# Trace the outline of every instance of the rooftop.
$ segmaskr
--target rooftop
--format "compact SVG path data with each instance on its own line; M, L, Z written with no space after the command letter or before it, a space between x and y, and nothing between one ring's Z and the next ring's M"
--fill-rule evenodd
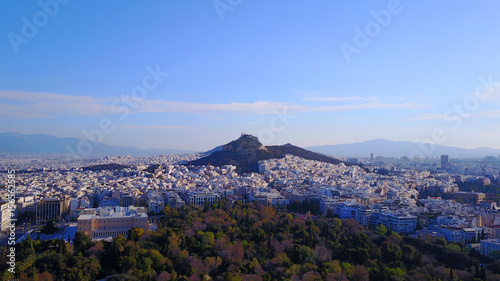
M141 217L146 218L148 217L144 208L131 206L129 207L124 207L116 206L114 207L102 207L93 209L86 209L78 218L78 220L89 220L95 218L100 218L107 217L111 218L130 217Z

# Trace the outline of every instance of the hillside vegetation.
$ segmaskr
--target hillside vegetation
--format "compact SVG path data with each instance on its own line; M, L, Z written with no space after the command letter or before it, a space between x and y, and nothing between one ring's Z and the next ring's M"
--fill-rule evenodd
M371 230L352 220L334 218L331 214L312 220L299 218L296 214L278 210L272 207L238 203L233 206L225 202L203 208L186 206L179 209L166 208L164 215L155 232L133 229L128 240L120 235L111 242L93 242L84 234L78 231L72 245L66 244L61 239L43 242L27 240L16 246L17 273L15 277L7 271L8 251L4 248L0 257L0 266L4 273L4 279L35 280L87 281L113 276L110 280L301 280L406 280L410 281L435 280L499 280L500 263L480 259L475 251L454 243L447 243L443 238L426 240L401 236L381 226ZM488 268L482 267L483 263L489 263Z

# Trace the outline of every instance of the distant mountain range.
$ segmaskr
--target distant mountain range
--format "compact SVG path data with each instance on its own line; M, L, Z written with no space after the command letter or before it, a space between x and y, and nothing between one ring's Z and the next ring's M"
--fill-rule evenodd
M415 142L403 141L391 141L383 139L374 140L350 144L328 145L307 147L309 150L320 153L342 157L356 157L369 158L372 152L375 156L392 157L400 157L404 156L411 157L417 156L422 157L438 157L441 155L449 155L450 158L481 158L487 156L493 156L498 157L500 153L500 149L482 148L468 149L456 147L439 145L433 145Z
M337 159L320 154L289 144L277 146L263 146L260 142L257 137L245 134L239 138L225 145L219 146L207 152L205 157L189 162L188 165L205 165L210 164L215 166L232 165L236 166L238 173L258 172L258 161L276 158L282 158L289 154L297 156L306 159L320 161L335 164L343 162Z
M71 151L77 151L77 146L82 140L75 138L60 138L48 135L39 134L35 135L29 135L8 132L6 133L0 133L0 155L50 155L55 154L60 155L67 154ZM193 151L174 149L141 149L134 147L113 146L101 143L94 143L92 146L91 154L84 156L90 158L108 156L122 156L126 155L137 156L165 155L166 154L187 154L194 153Z
M193 164L206 162L215 165L224 165L231 162L231 157L249 157L244 162L249 167L249 171L256 171L256 163L260 160L282 157L286 154L292 154L307 159L311 159L326 162L337 160L324 155L329 155L343 157L352 157L369 158L372 152L375 156L393 157L412 156L436 157L445 154L452 158L481 158L487 156L499 157L500 149L482 148L469 149L439 145L431 146L423 143L404 141L392 141L380 139L350 144L329 145L306 147L305 149L289 144L278 146L263 146L254 136L247 136L205 152L206 157L192 162ZM73 138L61 138L43 134L31 135L9 132L0 134L0 155L64 155L71 151L76 151L78 144L84 140ZM195 152L190 150L170 149L141 149L134 147L113 146L101 143L92 144L92 152L84 157L93 158L107 156L122 156L126 155L137 156L143 156L173 154L189 154ZM233 159L233 163L241 161ZM240 150L234 151L238 146Z

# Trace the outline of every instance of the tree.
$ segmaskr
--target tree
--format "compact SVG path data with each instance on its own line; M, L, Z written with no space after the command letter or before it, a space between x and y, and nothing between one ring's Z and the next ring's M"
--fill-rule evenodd
M332 210L330 209L328 209L326 215L327 218L334 218L335 216Z
M27 258L31 255L35 254L34 246L33 245L33 241L32 241L30 236L28 236L27 239L23 240L20 244L20 250L17 257L19 260L23 260Z
M365 267L361 265L357 265L356 264L354 273L353 273L351 278L352 280L363 281L368 281L370 280L368 271L367 271Z
M133 228L129 231L130 235L129 240L133 241L137 241L144 233L144 229L140 228Z
M134 236L135 234L136 233L132 231L132 230L131 228L128 232L128 237L127 237L128 239L126 240L130 241L134 241L136 240Z
M379 224L377 227L375 232L379 235L385 236L387 232L387 231L386 227L382 224Z
M347 262L341 264L342 272L343 272L349 277L350 277L354 274L355 268L353 265Z
M392 233L392 228L388 228L390 229L387 229L386 234L386 236L391 236L393 232Z
M42 233L47 234L53 234L57 232L58 230L57 226L56 228L53 221L51 220L49 221L48 221L41 231Z
M485 235L484 227L481 232L480 240L484 240L486 237L486 233Z
M440 237L436 239L435 242L436 244L440 245L445 246L447 245L447 241L442 237Z
M75 235L75 237L73 241L74 248L76 252L79 252L83 254L86 250L93 246L94 244L91 239L91 238L87 236L84 232L78 231L77 231Z
M59 253L63 254L64 255L65 255L67 251L66 246L65 240L61 238L60 240L59 238L58 248L59 246Z
M335 227L340 228L342 225L342 221L340 219L336 218L335 217L332 221L332 223Z
M392 277L392 279L397 280L402 280L403 276L404 276L405 272L404 270L398 267L399 268L395 268L385 267L385 269L387 276Z
M417 220L416 230L421 230L423 227L421 223L420 219Z
M314 263L315 255L316 254L314 250L307 246L303 245L302 245L298 247L297 252L300 260L302 264L310 263L312 264Z

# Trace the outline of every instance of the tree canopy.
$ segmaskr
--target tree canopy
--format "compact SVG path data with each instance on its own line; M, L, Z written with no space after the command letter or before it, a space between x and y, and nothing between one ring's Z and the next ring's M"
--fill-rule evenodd
M467 280L491 278L500 278L498 261L485 267L479 265L490 262L479 259L478 254L454 243L443 243L441 239L426 240L401 236L393 231L379 227L375 229L367 229L353 220L320 215L314 220L300 218L294 213L284 212L269 206L257 206L251 203L231 205L224 202L205 208L186 206L179 209L166 208L164 216L158 224L158 229L154 232L136 228L130 231L131 237L117 236L110 242L94 242L82 232L77 232L71 245L60 239L50 241L26 240L16 246L16 252L20 254L18 267L25 269L12 276L7 273L7 249L2 249L0 266L4 272L4 278L16 278L20 280L94 280L113 276L114 280L449 280L451 274L456 280Z

